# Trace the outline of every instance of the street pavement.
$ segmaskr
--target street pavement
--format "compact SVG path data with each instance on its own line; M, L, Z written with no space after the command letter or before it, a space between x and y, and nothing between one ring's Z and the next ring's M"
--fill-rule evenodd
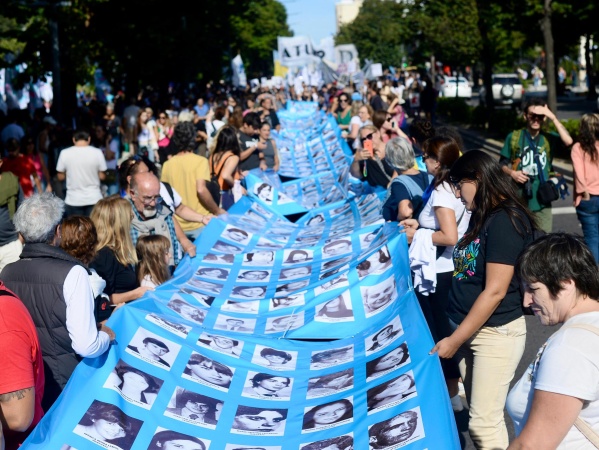
M553 207L553 231L562 231L570 233L582 234L573 205L572 166L570 161L564 160L554 160L555 169L564 175L568 183L570 196L565 199L554 202ZM553 333L558 330L560 326L542 326L534 316L526 316L527 334L525 351L512 382L512 386L519 380L536 355L537 351ZM580 118L582 114L594 112L595 102L576 96L558 98L558 111L557 115L560 120L576 118ZM499 158L499 152L503 145L502 141L491 139L479 132L461 128L460 131L464 140L466 150L479 149L486 151ZM455 414L457 426L460 433L460 441L464 450L475 450L468 432L468 410L466 409L460 413ZM511 420L506 412L505 417L511 442L514 437L514 432Z

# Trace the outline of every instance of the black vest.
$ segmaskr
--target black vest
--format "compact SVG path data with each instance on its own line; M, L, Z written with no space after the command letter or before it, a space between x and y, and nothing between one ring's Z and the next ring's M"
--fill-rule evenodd
M28 243L24 247L19 260L6 266L1 272L0 277L8 288L14 292L25 304L34 322L38 335L44 363L45 379L44 396L42 402L43 409L47 411L61 393L81 358L74 352L66 324L66 306L63 290L65 279L72 268L76 265L81 265L80 261L72 257L59 248L47 244L37 243Z

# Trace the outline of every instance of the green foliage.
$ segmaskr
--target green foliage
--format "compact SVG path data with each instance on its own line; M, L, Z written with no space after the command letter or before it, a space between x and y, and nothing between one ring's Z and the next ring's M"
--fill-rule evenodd
M494 109L490 116L488 127L490 132L494 133L498 136L504 138L507 134L516 129L523 128L525 124L521 116L515 110L510 108L511 109Z
M392 0L365 0L358 15L353 22L342 26L335 40L337 44L352 43L356 45L361 60L368 59L386 66L399 66L407 49L414 38L413 32L414 27L406 14L407 8L406 4Z
M559 120L566 129L574 140L575 141L577 140L579 132L580 120L578 119L568 119L564 120ZM553 122L549 122L545 127L547 131L557 133L557 130Z
M472 119L472 109L463 98L439 98L437 102L437 113L447 118L450 122L469 123Z

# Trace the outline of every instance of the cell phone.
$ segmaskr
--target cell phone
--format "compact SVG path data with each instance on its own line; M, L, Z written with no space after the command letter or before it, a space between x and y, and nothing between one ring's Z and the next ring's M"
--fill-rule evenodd
M373 157L373 144L372 140L365 140L363 144L365 150L369 152L370 156Z

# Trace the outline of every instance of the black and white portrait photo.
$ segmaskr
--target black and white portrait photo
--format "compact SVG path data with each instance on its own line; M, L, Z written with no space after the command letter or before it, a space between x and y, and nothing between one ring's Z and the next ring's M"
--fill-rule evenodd
M198 325L202 325L206 314L206 310L198 308L194 306L182 299L178 298L174 298L168 302L167 307L185 319L194 323Z
M243 299L261 299L265 297L267 289L267 287L263 285L261 286L253 285L244 286L246 285L238 285L232 288L230 295L231 297Z
M275 349L257 344L253 356L251 363L259 365L274 370L283 370L288 371L295 370L297 359L297 351L291 351Z
M319 286L315 287L314 292L316 296L320 295L325 292L335 289L348 287L349 285L347 274L343 274L331 279L324 282Z
M177 387L164 413L166 416L192 424L214 429L218 419L218 415L223 405L223 401L202 395L198 393L179 387Z
M218 240L213 244L212 249L214 251L225 254L237 254L242 252L242 248L240 246L220 240Z
M354 317L352 307L350 293L349 291L345 291L332 299L315 306L315 313L314 320L318 322L342 322L353 321Z
M198 278L197 279L195 276L188 281L189 285L200 290L211 294L216 295L220 294L223 287L223 283L217 283L211 282Z
M222 330L233 331L243 333L253 333L256 323L256 319L243 319L235 317L218 314L214 327L216 329Z
M221 306L221 310L226 311L247 314L258 314L259 310L260 301L258 300L253 301L243 300L228 300Z
M239 357L243 348L244 342L224 336L217 335L203 332L198 340L197 344L201 346L230 356Z
M272 311L286 308L293 307L301 306L305 304L305 298L303 293L299 293L297 294L291 295L284 297L277 297L270 300L269 311Z
M119 450L130 450L138 434L143 422L127 415L115 405L94 400L89 408L73 431L76 434L104 448Z
M348 346L317 351L314 351L311 356L311 362L310 369L315 370L339 365L354 361L353 360L354 354L354 349L353 345L348 345Z
M140 327L136 332L127 346L125 350L128 353L151 364L168 370L176 358L181 346L173 342Z
M415 441L421 439L425 436L421 419L420 408L416 408L401 413L388 420L382 422L376 423L369 428L369 442L371 450L395 450Z
M237 277L237 282L251 282L262 281L267 282L270 280L271 272L270 270L253 269L251 270L241 270Z
M255 252L246 253L244 254L243 265L263 266L268 267L272 267L274 260L274 252L270 251L253 251Z
M405 401L417 395L413 371L411 371L398 376L391 380L369 389L367 393L367 403L369 412L379 409L392 407Z
M151 313L146 315L146 320L180 337L185 338L188 334L192 327L179 323L167 319L161 315L155 313Z
M203 278L218 280L227 280L229 273L229 269L226 269L214 267L199 267L195 274L197 276Z
M283 256L283 265L292 265L299 264L311 261L313 258L313 250L305 250L296 249L292 250L285 250Z
M228 240L233 241L241 245L247 245L251 239L252 235L246 231L239 228L233 227L228 224L225 230L221 233L221 237Z
M398 297L396 280L393 274L389 277L375 285L369 286L361 286L360 289L362 300L365 312L367 318L382 311L392 304Z
M359 235L360 247L363 250L374 247L379 241L380 231L380 227L368 233L361 234Z
M173 431L158 427L147 450L208 450L210 445L210 441L178 432L179 431Z
M367 337L365 341L365 349L366 355L368 355L378 351L388 346L398 338L403 335L403 330L398 315L395 318L377 332L372 335Z
M354 443L353 436L350 434L347 435L339 436L320 441L310 443L301 447L301 450L354 450Z
M313 431L318 429L329 428L353 421L353 399L350 397L345 399L341 399L311 407L305 408L302 428L302 432Z
M307 266L298 266L283 268L280 270L279 277L280 280L292 280L296 279L303 278L310 276L312 271L311 266Z
M195 290L188 287L185 287L179 290L179 295L183 294L190 295L197 301L202 305L209 308L214 300L214 297L210 296L206 294L203 294ZM178 298L177 296L172 298Z
M192 352L184 370L182 377L201 384L209 386L222 391L228 391L234 374L235 369L226 365L209 358L196 352Z
M363 278L368 275L375 274L380 274L384 272L392 266L392 262L387 245L383 246L364 260L357 264L356 269L360 278Z
M277 317L272 317L267 319L265 332L270 333L283 332L299 328L304 325L304 313L302 312L297 313L299 314L295 314Z
M290 378L285 376L265 373L261 373L249 371L242 393L243 396L247 397L260 398L266 400L289 400L291 393L293 380Z
M300 280L296 281L291 281L287 283L277 286L275 293L275 297L288 296L297 293L309 285L309 280Z
M284 433L287 416L287 409L262 408L239 405L237 409L235 417L233 421L231 432L241 434L259 435L282 436Z
M127 401L145 409L150 409L164 381L153 376L120 360L110 374L104 385L105 388L111 389L117 392Z
M390 372L411 362L408 348L406 343L404 342L397 347L383 355L367 362L366 369L367 381L380 377Z
M313 398L336 394L337 393L352 388L354 384L354 369L350 368L345 370L325 375L318 376L309 379L307 398Z
M220 264L224 264L228 265L233 264L234 260L234 254L221 254L207 253L202 260L204 262L215 263Z
M352 252L352 243L350 239L337 239L339 240L334 240L324 245L322 249L322 255L323 259L328 258L342 256Z

